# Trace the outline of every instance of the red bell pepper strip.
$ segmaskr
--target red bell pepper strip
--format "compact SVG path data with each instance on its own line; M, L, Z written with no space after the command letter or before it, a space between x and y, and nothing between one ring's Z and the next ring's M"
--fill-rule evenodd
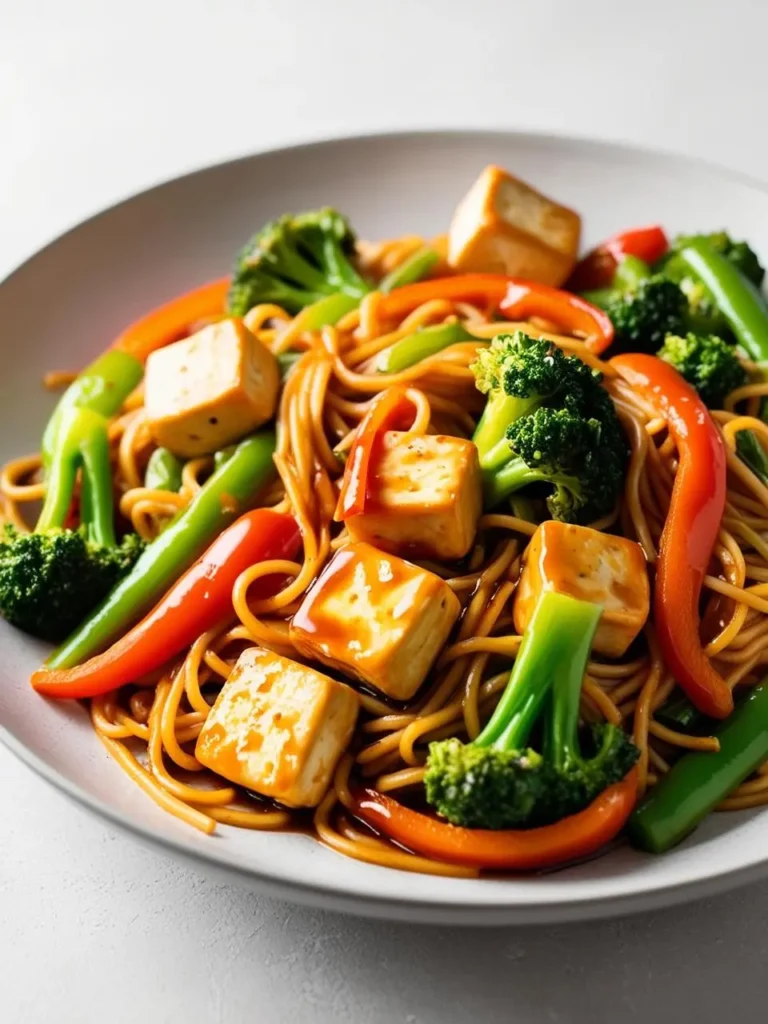
M733 709L733 699L729 686L713 667L704 652L700 637L699 601L703 581L723 517L726 498L726 451L721 435L698 393L668 364L654 356L633 353L614 357L610 362L631 386L641 390L667 420L669 430L678 447L678 464L668 513L661 538L655 585L655 622L664 661L696 708L704 714L717 718L727 717Z
M382 392L372 403L359 425L352 445L349 452L335 515L336 521L343 521L352 516L363 513L369 506L372 494L372 476L385 431L393 429L406 429L412 419L413 404L407 397L407 388L397 384Z
M527 319L536 316L553 321L570 334L583 336L591 353L599 354L613 342L614 331L613 324L605 312L578 296L544 285L520 281L510 284L506 296L500 304L500 311L511 319Z
M653 264L665 254L669 247L667 238L662 228L656 224L651 226L632 229L612 236L587 254L576 266L566 284L567 289L577 292L589 291L610 286L618 265L625 256L633 256L648 264Z
M633 768L622 781L608 788L583 810L553 824L527 830L494 830L459 827L407 808L390 797L371 789L355 793L353 813L380 833L418 854L438 860L480 869L525 871L554 867L595 853L621 831L635 805L637 796L637 771Z
M113 343L112 347L127 352L143 363L152 352L186 336L190 327L197 322L223 313L230 281L226 278L217 280L185 293L154 309L124 329Z
M613 339L613 324L604 312L576 295L545 285L497 274L467 274L424 281L397 289L382 298L379 309L382 316L393 319L402 318L423 303L436 299L480 303L491 311L498 310L508 317L523 319L533 316L539 316L554 322L566 332L583 335L591 351L598 354L608 347Z
M215 540L203 555L171 588L155 607L133 628L103 653L74 668L57 670L43 668L32 674L31 683L35 690L47 696L63 699L78 699L96 696L133 681L163 665L232 611L232 588L241 573L255 563L268 560L292 558L298 550L300 537L294 518L266 509L256 509L240 517ZM255 584L254 589L263 596L274 591L278 577L268 576Z

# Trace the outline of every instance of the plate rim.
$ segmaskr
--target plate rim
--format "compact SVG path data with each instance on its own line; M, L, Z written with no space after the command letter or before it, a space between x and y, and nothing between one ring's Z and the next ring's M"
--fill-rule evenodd
M712 867L683 882L674 878L647 888L635 888L619 893L606 892L567 899L559 897L522 903L503 903L446 899L438 894L429 899L415 899L372 892L360 893L338 884L310 882L295 876L289 880L238 861L223 850L203 850L190 846L183 837L163 833L149 824L132 819L54 769L0 723L0 741L19 760L68 799L139 842L205 870L267 894L321 908L338 910L363 916L434 923L489 925L549 923L604 918L671 906L747 884L768 874L768 848L738 866ZM585 135L544 131L464 127L426 128L333 134L308 140L302 139L242 153L230 158L201 164L179 174L168 176L101 207L44 242L0 279L1 290L40 257L84 227L136 200L184 181L262 157L301 152L347 143L386 142L400 143L473 138L582 148L596 154L665 165L711 175L768 195L768 182L713 161L653 146L595 138Z

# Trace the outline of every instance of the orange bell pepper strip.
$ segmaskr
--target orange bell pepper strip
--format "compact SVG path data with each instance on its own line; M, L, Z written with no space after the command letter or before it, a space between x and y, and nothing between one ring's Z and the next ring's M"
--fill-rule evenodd
M190 327L199 321L222 314L225 309L226 299L230 283L229 278L222 278L185 293L154 309L124 329L113 342L112 347L128 353L143 363L152 352L186 336Z
M354 794L353 813L381 834L415 853L441 861L479 869L525 871L555 867L597 852L621 831L633 809L637 798L637 769L632 769L622 781L608 788L583 810L553 824L526 830L490 830L459 827L407 808L390 797L371 789L366 789Z
M424 281L397 289L382 297L379 310L383 317L395 319L402 318L423 303L436 299L477 303L493 311L498 311L511 319L526 319L533 316L538 316L554 322L565 332L583 336L591 352L598 354L608 347L613 339L613 324L604 312L578 296L537 282L521 280L498 274L467 274Z
M371 503L373 470L379 454L384 433L391 429L405 429L412 418L414 404L408 399L406 386L397 385L387 389L374 399L359 425L348 456L335 515L336 521L343 521L352 516L365 512Z
M577 292L587 291L608 287L612 282L617 266L625 256L633 256L651 265L661 258L670 247L665 233L659 224L645 227L630 229L615 235L606 240L580 260L566 283L568 289Z
M76 667L68 669L40 669L31 676L33 689L44 695L61 699L80 699L100 695L139 678L159 668L232 612L232 590L239 575L253 564L268 560L293 558L299 547L301 537L294 518L266 509L256 509L242 516L226 529L142 620L107 650ZM262 596L274 591L280 577L272 574L254 583L254 592Z
M722 436L698 394L672 366L654 356L633 353L614 357L610 363L632 387L640 390L666 419L678 450L678 464L668 513L660 541L655 586L654 616L662 655L667 666L697 709L710 717L725 718L734 710L731 689L705 656L700 637L699 601L704 578L721 524L726 502L726 453Z

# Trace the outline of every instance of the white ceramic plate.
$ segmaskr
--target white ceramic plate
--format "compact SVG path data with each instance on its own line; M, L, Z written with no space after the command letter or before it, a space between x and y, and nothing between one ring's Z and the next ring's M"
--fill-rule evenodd
M238 246L266 219L286 211L333 203L346 212L362 237L378 238L412 231L428 235L445 229L457 201L485 163L497 162L584 214L587 245L627 225L660 222L673 231L724 228L749 239L768 257L768 192L760 185L699 163L613 145L514 133L440 132L345 139L276 151L216 166L170 182L123 202L67 233L28 261L0 286L0 338L4 362L0 379L0 460L36 449L52 399L38 383L45 369L80 366L102 349L122 326L157 303L228 270ZM541 877L477 880L435 878L380 868L345 859L303 835L258 833L224 828L207 838L156 808L105 754L80 706L45 702L31 691L26 680L46 649L0 622L0 738L29 765L68 796L140 839L236 881L296 900L370 915L424 921L480 923L545 922L592 917L650 908L721 890L760 876L768 865L768 811L714 816L685 844L661 859L620 848L597 861Z

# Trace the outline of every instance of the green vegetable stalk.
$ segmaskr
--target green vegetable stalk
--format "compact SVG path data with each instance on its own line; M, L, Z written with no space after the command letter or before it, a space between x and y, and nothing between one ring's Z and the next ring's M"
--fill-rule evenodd
M476 340L459 321L424 327L402 338L389 348L383 351L377 359L376 364L378 372L389 374L398 373L440 352L454 344L470 340Z
M439 262L440 258L439 253L428 247L424 247L413 254L394 270L382 279L379 285L379 290L386 293L403 286L415 283L425 278Z
M49 659L48 664L53 668L72 667L101 651L123 631L141 617L182 573L197 559L212 539L238 515L251 506L258 493L273 474L274 434L265 430L241 442L229 460L212 474L192 501L144 552L131 571Z
M145 487L155 490L163 490L176 493L180 490L182 482L182 464L178 458L166 448L158 447L151 453L145 472Z
M603 790L624 777L637 759L639 753L625 733L610 724L596 728L594 735L595 754L590 758L583 757L578 740L578 723L581 689L593 639L602 611L601 606L552 592L545 592L539 601L520 648L506 688L489 722L474 741L466 745L456 738L430 744L425 781L427 799L448 821L461 826L498 829L545 825L584 808ZM544 731L542 753L527 747L532 730L542 718Z
M746 696L715 734L721 744L718 752L693 751L685 754L661 780L650 790L631 816L628 835L635 846L654 853L664 853L688 836L705 817L761 764L768 759L768 678Z

